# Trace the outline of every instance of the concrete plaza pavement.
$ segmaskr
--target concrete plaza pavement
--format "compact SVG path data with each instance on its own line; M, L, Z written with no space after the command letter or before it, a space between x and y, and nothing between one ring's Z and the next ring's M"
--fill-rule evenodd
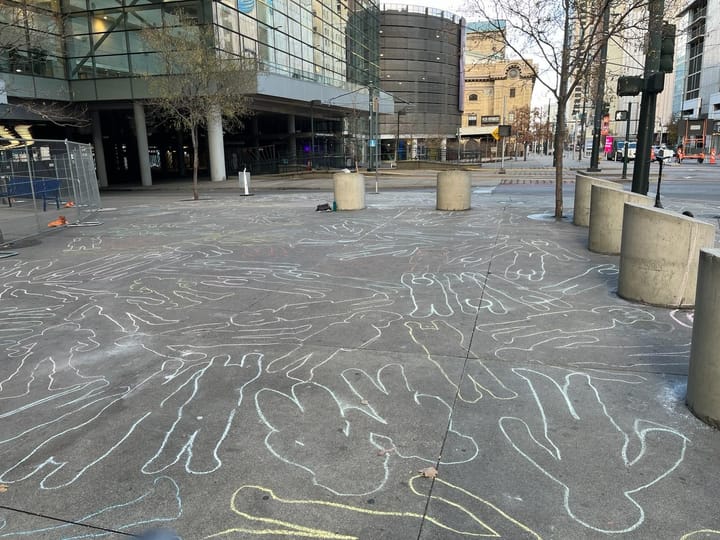
M0 539L126 538L152 527L171 527L183 538L458 539L462 538L679 539L720 538L720 433L697 420L684 405L693 313L634 304L616 297L618 258L587 252L587 230L546 218L553 204L551 192L514 194L514 186L475 172L471 211L436 212L434 190L423 183L368 196L365 211L315 212L315 205L333 200L330 189L260 189L250 198L232 189L214 189L193 203L186 193L170 190L104 194L99 226L62 228L0 263ZM665 201L666 207L681 206L707 217L714 211L708 202ZM572 184L567 184L566 209L572 213ZM543 178L543 171L523 173L530 179Z

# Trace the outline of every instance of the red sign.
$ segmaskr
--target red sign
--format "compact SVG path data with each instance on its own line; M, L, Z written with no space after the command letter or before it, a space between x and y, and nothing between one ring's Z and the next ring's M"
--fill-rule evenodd
M609 133L609 126L610 118L609 114L603 116L602 120L601 135L608 135Z
M612 150L613 137L612 136L608 136L605 138L605 142L604 151L606 154L611 152Z

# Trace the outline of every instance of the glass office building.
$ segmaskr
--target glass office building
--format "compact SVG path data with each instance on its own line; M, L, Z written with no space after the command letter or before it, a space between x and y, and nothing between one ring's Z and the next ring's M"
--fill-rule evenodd
M254 115L246 120L242 129L223 137L224 156L208 152L206 140L200 146L203 165L210 173L210 161L223 160L223 173L231 175L245 167L256 172L272 172L295 166L345 166L354 160L365 161L367 153L369 86L377 86L379 74L379 8L370 0L1 0L0 5L0 76L4 81L9 105L0 105L0 121L11 134L15 125L29 125L34 137L68 137L93 140L105 169L100 182L131 182L141 177L144 184L160 178L188 175L189 139L186 134L173 132L145 120L149 91L146 76L159 72L159 58L142 40L142 31L148 27L179 24L180 12L199 24L213 24L217 50L258 59L257 92L253 97ZM90 127L69 132L17 105L42 100L86 106L93 119ZM382 93L379 112L393 112L391 97Z

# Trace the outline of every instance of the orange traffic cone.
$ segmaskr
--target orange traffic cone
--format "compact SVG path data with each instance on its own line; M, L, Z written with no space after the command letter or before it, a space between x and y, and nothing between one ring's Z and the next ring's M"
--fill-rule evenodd
M654 148L651 147L651 156L650 154L651 161L655 161L655 155Z
M712 148L710 152L710 156L709 163L712 164L716 164L716 152L715 148Z
M57 219L52 221L48 223L48 227L58 227L63 226L67 224L67 221L65 217L61 215Z
M75 203L72 201L67 201L64 205L65 208L71 208L75 206Z

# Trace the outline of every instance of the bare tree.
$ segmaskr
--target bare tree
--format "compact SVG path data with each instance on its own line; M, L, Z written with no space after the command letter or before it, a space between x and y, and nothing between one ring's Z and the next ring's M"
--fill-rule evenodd
M153 51L158 59L157 71L146 75L151 93L154 97L149 102L155 109L153 117L190 132L193 148L193 196L196 201L199 197L197 183L199 161L198 146L198 131L208 125L208 117L220 115L226 122L232 122L238 125L241 118L250 114L248 95L256 91L257 62L254 58L234 56L218 50L212 25L201 25L181 11L176 13L180 25L156 27L145 30L143 36L149 51Z
M12 53L28 47L26 27L33 27L33 15L21 3L11 2L3 0L0 4L0 50L4 57L10 56Z
M492 28L501 35L505 45L535 73L537 81L553 96L557 103L556 128L554 139L554 160L556 169L555 204L555 217L559 219L563 215L562 175L564 142L567 136L566 115L568 103L573 97L576 86L588 77L600 58L602 47L611 36L621 36L630 28L634 28L642 17L635 16L638 11L647 10L647 0L515 0L511 2L498 2L494 0L469 0L469 9L488 21ZM537 68L532 60L537 58L541 59ZM605 12L612 16L604 17Z
M61 127L86 127L90 125L91 121L87 105L66 102L43 100L24 100L13 103L10 107L20 109L40 119Z
M524 160L527 161L527 147L533 140L533 134L531 130L532 116L531 111L529 106L524 106L514 109L512 112L513 116L512 131L517 142L520 142L523 148L523 152Z

